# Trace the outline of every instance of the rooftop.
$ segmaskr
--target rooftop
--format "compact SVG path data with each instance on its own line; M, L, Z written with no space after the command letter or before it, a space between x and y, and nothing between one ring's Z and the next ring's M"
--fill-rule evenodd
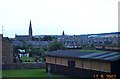
M109 61L115 61L120 59L120 55L119 52L107 51L99 51L95 50L97 51L93 50L95 51L91 50L92 51L88 50L90 51L85 51L71 50L59 50L51 52L50 52L45 55L49 56L53 56L62 57L77 58L88 59L98 60Z

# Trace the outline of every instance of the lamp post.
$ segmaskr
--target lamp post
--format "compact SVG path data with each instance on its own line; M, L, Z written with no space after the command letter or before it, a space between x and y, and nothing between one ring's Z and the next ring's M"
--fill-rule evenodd
M3 33L3 27L5 26L2 26L2 35Z
M1 26L1 33L3 36L3 30L4 26Z

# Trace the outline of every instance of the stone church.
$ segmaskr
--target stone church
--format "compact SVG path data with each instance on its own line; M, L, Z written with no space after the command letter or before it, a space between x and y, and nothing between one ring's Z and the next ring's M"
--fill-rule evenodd
M33 34L32 36L33 31L32 33L32 26L31 21L30 19L29 29L28 33L30 34L28 35L15 35L15 39L19 41L28 41L32 40Z

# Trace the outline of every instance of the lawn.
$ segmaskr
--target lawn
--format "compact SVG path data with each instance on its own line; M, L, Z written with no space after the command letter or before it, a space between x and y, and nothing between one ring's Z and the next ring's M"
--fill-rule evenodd
M47 75L45 71L45 69L18 69L16 70L3 70L2 72L2 76L5 77L46 77Z
M79 52L104 52L106 51L100 50L79 50Z
M47 78L48 77L46 72L45 69L19 69L15 70L4 70L2 71L2 75L3 79L9 79L13 78L11 79L16 78L14 79L20 78L24 79L25 78L33 78L31 79L35 78L33 79L39 78L39 79L43 78ZM52 74L51 75L52 79L57 79L61 78L64 79L62 78L66 79L67 78L67 79L68 77L60 75ZM69 79L71 79L73 78L70 78Z

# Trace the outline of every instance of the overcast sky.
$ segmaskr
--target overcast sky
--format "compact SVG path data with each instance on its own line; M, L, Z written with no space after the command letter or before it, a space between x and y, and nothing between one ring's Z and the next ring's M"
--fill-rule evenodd
M3 31L4 36L10 37L14 37L16 35L14 34L21 35L27 35L28 33L29 24L30 20L31 19L33 31L33 35L61 35L63 30L65 31L65 34L70 35L74 35L86 34L97 33L116 32L118 31L118 1L120 0L0 0L0 33L2 33L2 26L4 26Z

